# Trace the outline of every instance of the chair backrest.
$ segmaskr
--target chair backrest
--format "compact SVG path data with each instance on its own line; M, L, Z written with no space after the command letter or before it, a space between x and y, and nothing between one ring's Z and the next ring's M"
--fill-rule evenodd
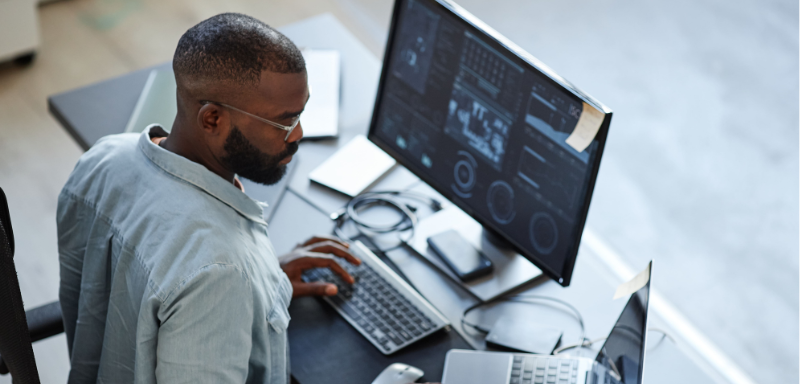
M25 313L13 259L14 254L13 235L7 201L2 188L0 188L0 309L0 355L11 374L13 383L39 383L39 377L33 352Z

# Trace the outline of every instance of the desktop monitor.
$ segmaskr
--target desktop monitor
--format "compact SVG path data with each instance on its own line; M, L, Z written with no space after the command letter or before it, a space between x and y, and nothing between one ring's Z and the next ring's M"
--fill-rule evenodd
M579 90L536 59L454 3L441 0L396 0L374 111L368 138L482 225L487 230L529 260L561 285L569 285L611 118L611 110ZM575 145L575 136L581 136L584 145Z

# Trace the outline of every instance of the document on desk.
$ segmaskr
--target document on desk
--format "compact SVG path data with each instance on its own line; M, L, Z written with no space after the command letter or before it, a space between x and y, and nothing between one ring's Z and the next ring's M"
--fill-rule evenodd
M129 132L140 133L150 124L159 124L169 133L177 113L176 91L177 87L173 71L169 70L152 70L149 75L124 132Z
M318 139L338 136L339 101L340 91L340 53L335 50L316 50L306 49L302 51L305 60L310 94L308 102L302 115L301 121L305 139Z
M311 180L352 197L360 194L390 170L396 163L394 159L370 141L363 135L358 135L311 172L308 176Z

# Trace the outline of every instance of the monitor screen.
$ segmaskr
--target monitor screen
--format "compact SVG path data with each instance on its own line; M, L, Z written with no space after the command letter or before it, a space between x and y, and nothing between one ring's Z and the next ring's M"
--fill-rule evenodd
M569 284L611 116L610 110L579 91L517 47L454 4L435 0L398 0L395 7L369 138L405 166L562 285ZM578 151L567 140L576 128L585 108L593 108L600 113L602 124L585 149Z

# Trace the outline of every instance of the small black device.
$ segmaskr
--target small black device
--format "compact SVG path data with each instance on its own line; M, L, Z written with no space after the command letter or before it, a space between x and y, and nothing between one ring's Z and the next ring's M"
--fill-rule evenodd
M490 274L493 270L493 266L490 260L481 251L477 249L465 239L456 230L451 230L429 237L427 240L428 244L463 282L467 282L477 278Z
M553 352L560 341L563 333L562 330L549 326L533 323L528 319L512 316L502 316L494 325L485 340L488 346L498 349L549 355Z

